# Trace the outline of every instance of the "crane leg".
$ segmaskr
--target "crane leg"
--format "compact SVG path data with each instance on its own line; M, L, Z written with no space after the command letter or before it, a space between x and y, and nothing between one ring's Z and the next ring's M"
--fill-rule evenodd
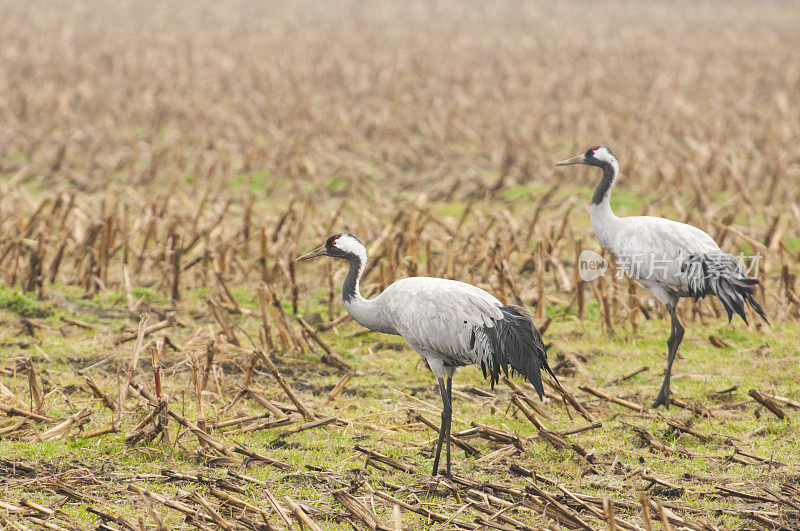
M452 377L448 376L447 381L448 409L450 412L448 415L446 432L445 436L446 446L447 474L448 477L452 477L451 474L451 421L452 399Z
M449 392L444 379L440 377L438 381L443 403L443 407L439 432L433 467L432 476L437 475L441 451L444 440L448 438L447 451L447 474L450 475L450 453L449 434L451 415L452 410ZM451 377L447 379L451 384Z
M667 342L668 348L668 360L663 383L661 389L654 402L652 407L668 406L669 402L671 370L678 348L682 340L684 333L684 329L678 319L675 305L666 305L671 317L671 333Z

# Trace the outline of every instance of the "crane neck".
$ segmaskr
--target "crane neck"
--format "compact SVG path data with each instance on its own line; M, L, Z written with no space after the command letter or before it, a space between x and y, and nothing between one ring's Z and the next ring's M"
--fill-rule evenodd
M614 228L619 218L613 213L610 204L610 194L617 176L618 170L618 164L616 160L609 162L605 162L600 166L603 171L601 180L594 193L590 210L590 218L593 231L600 241L603 246L607 249L613 240Z
M349 259L349 269L343 285L342 298L345 306L352 301L365 300L361 295L360 290L360 280L366 264L366 260L358 256L355 256Z
M379 297L372 299L365 299L360 292L360 281L366 265L366 256L350 256L349 261L349 269L343 285L342 298L345 308L349 314L356 322L369 329L380 332L395 334L394 327L387 321L378 301Z
M618 162L614 159L608 162L604 162L599 166L603 172L601 180L594 193L592 200L592 206L599 205L604 203L608 204L610 199L610 194L615 182L618 172Z

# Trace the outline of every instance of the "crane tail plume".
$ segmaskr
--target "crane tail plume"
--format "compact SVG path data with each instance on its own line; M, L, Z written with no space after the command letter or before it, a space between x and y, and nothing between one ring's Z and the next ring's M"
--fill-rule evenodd
M726 253L707 254L690 254L681 266L681 271L687 277L690 294L696 301L708 295L716 295L723 305L730 322L734 314L739 315L746 324L747 321L745 309L748 305L754 311L768 324L770 324L763 310L754 297L754 287L759 283L757 279L748 278L744 270L734 256Z
M560 387L558 380L548 364L546 356L546 351L540 335L528 311L523 308L514 306L501 306L502 318L495 321L493 326L481 327L480 334L487 344L487 355L481 363L481 368L485 377L489 379L492 387L498 382L501 374L508 376L510 370L512 374L516 372L531 383L541 399L544 393L541 375L542 368L549 373Z

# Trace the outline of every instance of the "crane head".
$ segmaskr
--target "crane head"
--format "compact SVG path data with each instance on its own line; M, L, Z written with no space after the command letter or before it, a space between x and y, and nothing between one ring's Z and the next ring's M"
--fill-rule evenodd
M360 240L353 235L348 233L341 233L327 238L325 244L315 249L296 258L296 262L307 260L320 256L328 256L347 260L356 259L366 262L366 249Z
M597 166L604 166L616 162L616 158L610 148L604 145L599 145L588 149L586 152L570 159L558 162L554 165L559 166L577 164L583 164Z

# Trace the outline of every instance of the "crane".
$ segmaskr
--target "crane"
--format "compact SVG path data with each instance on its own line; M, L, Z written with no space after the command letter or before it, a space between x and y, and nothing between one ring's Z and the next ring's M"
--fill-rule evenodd
M745 306L749 305L765 322L770 323L754 296L754 287L759 281L749 277L733 255L723 252L710 236L694 226L662 218L649 216L617 217L611 209L609 199L619 171L618 161L608 146L598 145L575 157L556 163L556 166L582 164L599 167L602 171L602 178L593 195L590 213L592 229L603 247L616 257L628 275L647 288L665 305L671 318L671 333L667 342L668 350L667 366L661 388L652 407L667 406L669 402L671 368L685 331L675 312L680 297L693 297L695 301L708 295L718 296L730 320L735 312L746 324Z
M300 262L322 255L349 261L349 270L343 284L342 297L345 308L353 319L366 328L379 332L401 336L424 359L437 379L443 405L432 474L437 475L442 445L446 440L446 475L451 478L450 433L452 409L452 379L459 366L478 365L493 387L498 382L501 372L508 376L509 368L531 382L541 399L543 394L541 371L542 367L557 381L547 362L545 347L527 309L505 305L485 291L472 285L448 279L425 277L411 277L398 280L373 299L364 299L360 293L359 283L367 261L366 249L359 239L347 232L329 237L323 245L297 258Z

